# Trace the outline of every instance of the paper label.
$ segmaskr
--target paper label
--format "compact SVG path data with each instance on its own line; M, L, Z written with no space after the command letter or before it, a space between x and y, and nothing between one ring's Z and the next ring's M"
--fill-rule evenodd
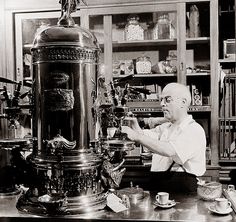
M115 212L117 213L128 209L122 202L122 200L114 194L112 193L108 195L107 198L107 206Z

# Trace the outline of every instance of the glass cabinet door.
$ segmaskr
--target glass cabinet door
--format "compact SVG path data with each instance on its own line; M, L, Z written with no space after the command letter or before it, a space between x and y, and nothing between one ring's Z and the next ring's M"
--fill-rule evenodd
M135 105L138 101L140 108L143 106L149 106L153 112L160 111L160 107L158 104L158 96L163 86L170 82L177 81L180 74L178 56L180 54L177 41L178 29L178 22L177 4L158 4L150 5L148 4L143 7L142 6L134 7L131 6L112 9L113 13L107 14L98 10L93 14L89 15L89 29L94 33L97 38L102 50L100 62L100 73L105 76L107 82L119 80L130 75L134 75L132 79L129 83L131 87L148 89L152 92L149 96L141 93L137 96L133 96L131 105ZM119 86L123 90L127 82L121 82ZM144 104L140 104L145 101Z
M154 113L160 111L159 96L162 88L169 82L176 82L178 78L177 50L179 50L177 44L177 16L176 5L173 4L165 9L158 11L148 9L147 12L139 12L119 14L112 15L112 73L114 79L122 79L122 78L130 75L134 75L134 79L130 80L129 85L134 88L143 88L149 90L152 94L139 93L131 95L127 104L133 113L140 112L150 112ZM124 89L127 83L125 82L120 86Z
M194 112L194 109L201 111L201 108L209 111L210 101L211 79L211 58L210 35L210 2L202 2L200 3L187 3L186 6L186 61L186 68L187 84L190 88L192 95L192 109Z
M16 63L16 77L17 81L21 81L24 79L31 78L31 50L35 35L43 29L49 26L56 25L60 16L60 11L53 11L49 12L45 12L15 13L15 22L16 26L15 35L15 41ZM73 17L76 24L80 25L80 18L77 12Z
M105 74L105 70L104 53L104 41L105 43L104 34L104 20L103 15L93 15L89 17L89 27L88 27L90 31L94 34L97 39L98 42L101 50L100 52L99 63L99 71L101 75L103 75Z

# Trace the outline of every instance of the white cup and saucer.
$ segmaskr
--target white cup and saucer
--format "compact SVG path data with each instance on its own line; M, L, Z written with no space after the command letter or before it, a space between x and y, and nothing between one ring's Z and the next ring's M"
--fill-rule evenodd
M155 200L154 205L162 208L170 208L176 205L176 202L174 200L170 200L169 197L169 193L165 192L158 192L156 196L155 195Z
M210 211L214 213L223 215L228 214L232 212L231 203L228 199L221 197L222 198L217 198L215 199L215 203L208 208Z

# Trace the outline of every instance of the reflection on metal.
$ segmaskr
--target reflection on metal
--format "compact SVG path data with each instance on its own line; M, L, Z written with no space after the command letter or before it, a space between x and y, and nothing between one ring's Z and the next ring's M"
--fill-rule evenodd
M104 147L110 150L117 151L129 151L133 149L134 149L134 143L135 142L126 140L118 139L110 139L112 140L108 140L104 141Z
M26 150L29 145L28 141L24 139L2 139L4 140L0 140L0 179L1 177L0 184L0 197L3 196L7 196L19 194L21 191L19 187L19 185L21 182L21 178L25 169L23 164L21 163L24 163L23 158L20 152L24 150Z
M53 112L60 111L68 111L73 109L74 105L74 100L73 91L69 89L54 88L54 89L45 90L44 92L45 96L45 105L49 111Z
M54 83L56 85L54 86L59 86L63 84L66 84L67 83L69 79L69 75L65 73L59 71L55 71L55 72L50 73L48 81L50 81Z

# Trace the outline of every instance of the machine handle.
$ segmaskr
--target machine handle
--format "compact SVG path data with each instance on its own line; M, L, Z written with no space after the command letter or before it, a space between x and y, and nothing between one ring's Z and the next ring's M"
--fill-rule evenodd
M8 79L3 77L0 77L0 82L13 84L17 84L19 83L13 80Z
M130 74L132 75L129 75L119 79L115 79L114 82L114 84L117 84L128 81L133 79L134 75L135 74Z
M130 87L128 88L132 91L130 92L134 91L135 93L135 91L141 93L149 95L151 94L151 90L146 89L142 88L138 88Z

